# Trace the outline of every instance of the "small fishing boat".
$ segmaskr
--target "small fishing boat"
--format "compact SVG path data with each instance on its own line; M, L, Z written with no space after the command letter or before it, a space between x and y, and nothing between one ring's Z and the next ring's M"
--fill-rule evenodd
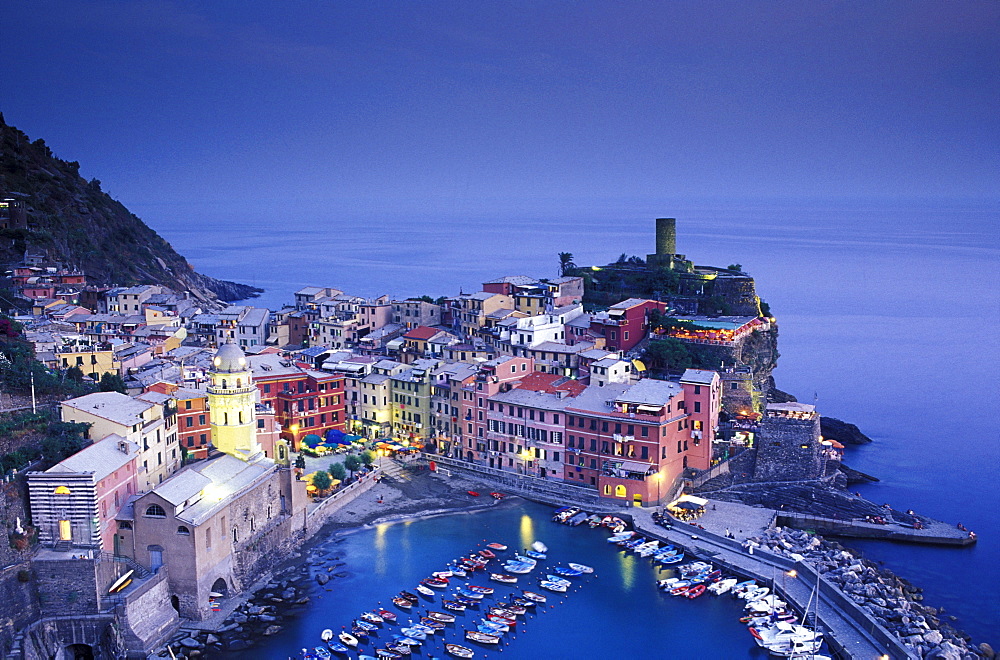
M488 619L482 619L477 624L477 628L482 632L493 634L510 632L511 628L510 625L497 621L492 621Z
M412 623L409 629L424 633L425 635L432 636L437 632L436 628L420 623Z
M547 556L545 553L533 550L528 550L524 553L526 557L536 560L543 560L547 558Z
M385 645L387 649L394 651L404 657L411 655L412 652L410 646L409 646L398 641L389 642Z
M451 611L464 612L467 608L467 604L452 600L442 600L442 607Z
M496 542L492 542L487 544L487 548L496 551L503 551L507 550L507 546L503 544Z
M395 597L391 600L393 604L398 607L405 610L409 610L414 605L411 601L405 598L399 597Z
M466 639L483 644L498 644L500 640L500 636L486 633L482 633L478 631L472 631L466 630L465 635Z
M339 641L346 646L351 648L355 648L358 646L359 642L358 638L351 634L345 631L343 631L338 634Z
M396 660L403 657L403 655L391 649L386 648L384 649L379 649L375 650L376 656L379 660Z
M714 583L708 587L708 590L715 595L722 595L728 591L737 584L737 578L727 578Z
M451 655L460 658L474 658L474 651L466 646L450 643L445 645L445 650Z
M503 583L512 584L517 582L518 578L514 576L502 574L493 573L489 576L491 580Z
M384 621L389 622L395 622L398 616L394 613L384 609L380 609L377 611L378 615L382 617Z
M567 591L567 587L563 584L559 584L548 581L543 581L540 583L540 587L547 590L555 592L562 593Z
M326 629L322 631L321 636L322 641L327 642L333 639L334 635L332 629Z
M460 595L456 595L452 600L459 602L466 605L468 607L477 607L480 601Z
M682 552L672 556L662 558L660 562L666 565L670 565L679 563L684 560L685 556Z
M516 625L516 618L513 617L491 612L486 615L487 620L497 623L501 623L508 626L512 626Z
M327 659L331 658L331 653L327 648L321 647L313 647L314 655L318 658L323 659Z
M432 577L430 578L426 578L420 581L420 584L430 587L434 588L443 589L447 587L448 583L447 579L437 578Z
M339 655L345 655L349 653L350 649L346 646L338 642L332 641L328 641L327 645L330 651Z
M427 637L427 633L423 632L424 631L414 629L413 627L401 629L402 634L409 638L418 640L423 642Z
M368 638L370 634L368 630L357 626L352 626L351 630L351 634L360 640Z
M517 596L512 598L512 602L517 605L527 608L533 608L537 606L537 603L534 601L524 597Z
M525 555L521 555L515 552L513 560L508 560L508 563L513 562L519 562L533 566L537 565L537 560L534 559Z
M583 574L589 574L594 572L593 568L589 566L575 563L569 563L568 566L572 569L578 571Z
M466 492L471 496L475 497L479 497L480 496L480 492L470 490Z
M548 581L558 584L562 584L568 587L572 584L569 580L558 576L549 574L546 577Z
M394 641L398 644L403 645L410 647L416 647L421 645L422 641L418 639L413 638L403 635L394 635L393 637Z
M415 604L419 603L419 599L415 594L406 591L402 591L397 595L408 600L412 603Z
M756 586L756 581L751 579L738 583L732 587L731 592L734 597L739 597L742 593L748 589Z
M377 630L378 626L372 623L365 621L354 621L354 627L359 628L368 632L373 632Z
M538 552L545 553L548 551L547 546L543 543L539 541L536 541L531 544L532 549Z
M371 623L380 624L384 622L384 618L378 614L373 612L365 612L360 615L360 619Z
M525 607L514 604L500 603L492 609L501 611L499 613L508 613L516 616L519 615L524 615L528 612Z
M432 576L440 578L445 579L449 578L453 576L453 572L450 570L443 571L437 571L432 573Z
M696 598L700 596L705 592L706 588L704 584L699 584L693 586L689 588L686 594L685 594L687 598L692 599Z
M446 624L433 618L428 616L420 617L420 624L434 629L439 630L445 628Z
M512 573L521 574L526 574L533 570L534 566L522 563L509 563L502 568L507 571Z
M443 623L452 623L457 619L454 615L436 611L428 611L426 617Z
M466 577L467 573L466 569L459 567L454 567L452 570L453 575L460 577Z
M418 584L416 588L415 588L417 592L423 595L430 597L434 597L436 592L426 586L422 584Z
M482 594L487 595L493 594L495 590L491 587L486 587L474 585L467 585L466 589L473 592Z
M681 596L687 594L688 590L692 588L692 585L680 585L682 586L677 586L669 590L672 596Z
M544 603L547 601L547 597L545 595L536 593L536 592L525 590L521 590L524 597L536 602L540 603Z
M571 568L565 567L560 567L558 566L553 569L558 575L570 577L577 577L583 574L582 572Z
M463 596L476 600L480 600L484 598L485 594L481 592L479 592L462 587L456 589L456 593Z
M489 549L483 549L478 551L479 555L485 558L490 559L496 558L496 554Z

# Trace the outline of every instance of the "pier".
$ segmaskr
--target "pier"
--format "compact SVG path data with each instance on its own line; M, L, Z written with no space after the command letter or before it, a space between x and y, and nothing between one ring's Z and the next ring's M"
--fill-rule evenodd
M921 529L915 529L897 524L877 524L858 519L848 521L826 517L787 512L779 512L776 519L778 525L805 530L813 530L825 536L870 539L936 545L967 546L975 544L977 540L974 535L941 521L931 520Z

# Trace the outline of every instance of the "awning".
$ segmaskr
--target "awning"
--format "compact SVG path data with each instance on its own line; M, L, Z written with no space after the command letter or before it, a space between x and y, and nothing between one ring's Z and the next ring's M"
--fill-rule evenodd
M404 344L406 340L400 339L396 339L389 341L386 345L386 349L397 349L401 348Z
M646 366L641 360L635 359L632 360L632 364L637 371L646 371Z
M680 504L678 503L688 502L692 503L700 507L704 507L708 502L708 500L698 497L691 495L684 495L674 501L674 504Z
M629 472L647 474L653 467L651 464L634 461L614 461L613 463L617 465L617 468Z
M344 445L348 445L352 443L343 432L337 429L329 429L326 434L326 443L332 443Z
M363 443L365 439L361 436L357 435L346 435L344 439L351 443Z
M636 407L637 412L644 413L658 414L662 410L662 406L638 405Z
M315 434L308 434L303 438L302 443L310 447L315 447L322 442L321 437Z

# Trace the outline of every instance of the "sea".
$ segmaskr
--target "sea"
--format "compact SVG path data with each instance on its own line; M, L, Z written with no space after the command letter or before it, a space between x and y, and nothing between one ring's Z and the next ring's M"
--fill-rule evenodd
M869 499L964 526L978 533L979 543L963 549L878 542L846 542L924 590L924 602L955 618L953 625L1000 649L1000 515L995 492L1000 471L998 366L1000 362L1000 211L995 207L962 203L851 203L820 201L811 204L778 202L673 204L669 209L615 202L547 213L478 211L417 214L370 211L340 214L322 205L281 202L254 212L195 207L182 219L175 208L137 208L144 218L202 273L264 288L264 294L248 303L276 309L291 302L293 292L305 285L331 286L360 296L439 296L479 290L482 282L504 275L557 276L558 252L571 252L577 265L601 265L625 255L653 253L655 217L677 217L677 250L700 265L739 265L756 278L757 290L778 320L780 360L774 375L779 387L827 415L856 423L874 442L846 450L846 463L881 480L858 488ZM727 614L713 618L709 605L695 602L693 608L660 610L659 595L645 587L609 595L593 587L574 595L569 618L553 610L557 639L581 649L596 635L641 647L666 638L723 641L731 627L739 649L747 646ZM373 562L371 575L354 578L359 595L330 596L332 624L344 616L336 602L346 598L351 612L379 593L383 598L411 584L421 565L398 563L369 545L409 529L412 551L427 546L442 560L466 549L468 541L410 527L356 535L347 546ZM564 539L579 562L600 562L606 549L575 532ZM531 627L518 646L532 648ZM438 519L434 526L457 524Z

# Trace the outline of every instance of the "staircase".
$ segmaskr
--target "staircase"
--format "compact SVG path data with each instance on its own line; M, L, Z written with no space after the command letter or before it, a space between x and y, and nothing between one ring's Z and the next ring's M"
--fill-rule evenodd
M57 541L53 547L54 550L58 552L66 552L70 550L72 546L71 541L67 540L61 540Z

